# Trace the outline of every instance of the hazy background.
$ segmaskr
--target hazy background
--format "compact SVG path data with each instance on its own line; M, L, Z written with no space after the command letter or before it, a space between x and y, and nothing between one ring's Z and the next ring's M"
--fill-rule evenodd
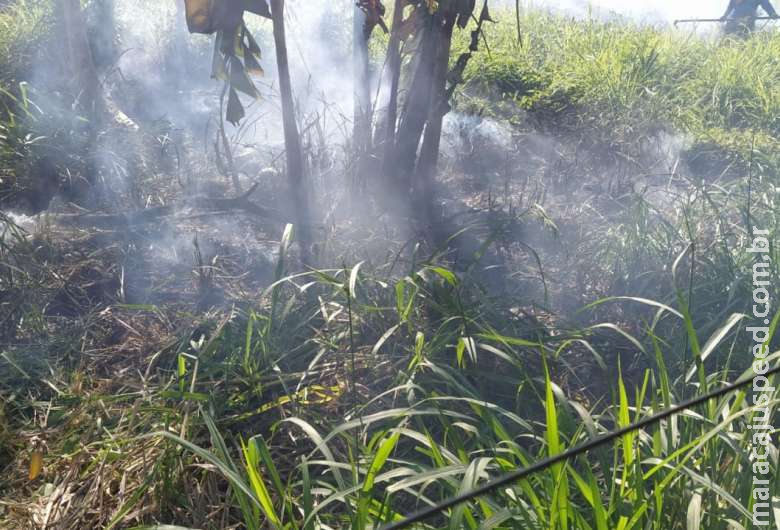
M557 9L563 9L574 14L587 14L590 8L597 16L621 15L627 16L648 22L671 22L676 19L687 18L718 18L724 13L728 0L581 0L522 0L520 5L538 7L549 7ZM514 0L498 0L495 5L514 5Z

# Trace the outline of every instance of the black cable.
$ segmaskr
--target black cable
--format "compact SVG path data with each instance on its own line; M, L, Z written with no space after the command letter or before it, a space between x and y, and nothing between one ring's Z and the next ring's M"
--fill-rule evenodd
M485 494L512 483L559 463L606 444L624 435L651 425L685 410L699 405L711 399L722 396L751 383L755 378L751 377L730 384L701 396L687 400L675 406L620 429L594 438L578 446L538 462L526 468L509 473L490 481L472 490L452 497L439 504L422 509L399 521L383 526L378 530L398 530L409 527L416 523L427 519L442 511ZM780 372L780 365L767 371L763 376L768 376Z

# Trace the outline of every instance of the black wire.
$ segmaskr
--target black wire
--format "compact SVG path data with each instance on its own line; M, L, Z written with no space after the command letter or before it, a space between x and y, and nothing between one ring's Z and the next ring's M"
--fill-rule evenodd
M755 378L751 377L730 384L701 396L687 400L675 406L620 429L594 438L578 446L538 462L526 468L506 474L469 491L452 497L438 504L420 510L402 520L383 526L378 530L398 530L409 527L416 523L427 519L442 511L485 494L512 483L559 463L606 444L624 435L651 425L685 410L699 405L711 399L722 396L751 383ZM763 376L768 376L780 372L780 365L767 371Z

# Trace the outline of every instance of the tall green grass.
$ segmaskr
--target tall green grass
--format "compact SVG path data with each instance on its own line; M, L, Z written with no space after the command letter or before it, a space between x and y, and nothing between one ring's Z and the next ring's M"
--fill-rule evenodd
M745 161L751 157L777 172L780 105L780 35L775 31L759 32L746 41L699 37L680 31L636 25L622 21L577 20L536 10L527 10L520 17L522 41L518 43L513 14L504 12L496 16L499 23L487 26L485 37L490 49L475 56L466 73L467 93L479 98L475 101L467 98L460 103L465 110L473 110L475 105L485 112L511 117L520 124L527 123L529 115L517 110L528 111L535 124L559 134L573 134L590 142L635 155L644 142L663 131L685 137L692 154L715 152L726 159ZM494 99L504 102L494 106Z
M689 393L686 375L670 373L663 360L675 353L650 327L636 345L655 362L629 384L617 366L603 375L603 384L612 389L613 397L592 404L569 398L545 370L539 379L528 370L530 359L565 355L567 341L584 340L574 335L539 342L506 336L472 318L451 327L462 315L446 312L428 329L413 319L414 333L401 333L392 340L394 350L408 352L402 359L388 353L389 339L376 352L399 370L395 384L352 411L347 421L307 414L281 419L273 436L258 434L249 444L241 442L243 458L237 465L206 412L202 413L210 432L215 454L177 436L164 434L212 465L229 480L248 529L264 524L276 528L373 527L448 496L467 491L480 482L518 468L668 407ZM750 528L752 476L750 470L751 431L746 428L752 412L745 390L626 437L610 449L598 450L445 514L430 527L467 528L713 528ZM304 452L283 477L264 446L274 444L279 436L293 436ZM725 347L737 318L706 340L703 352ZM654 320L670 319L683 326L683 313L670 307L653 305ZM710 369L704 383L713 387L737 375ZM407 279L420 289L421 306L434 288L417 274ZM492 376L487 373L490 366L502 366ZM362 305L358 318L364 318L368 306ZM771 404L773 417L777 404L776 392ZM479 386L487 384L493 387L492 393ZM467 360L458 362L464 348ZM466 321L472 329L464 335Z
M591 324L577 328L552 328L533 321L512 319L509 300L485 294L472 273L457 273L434 261L407 264L408 272L389 276L365 266L283 277L273 286L272 304L257 315L257 319L275 318L282 288L314 290L318 299L288 305L291 321L303 319L318 331L306 341L317 348L294 388L321 386L327 364L337 367L347 384L326 400L304 399L301 394L286 394L296 403L292 416L284 415L270 431L251 432L242 427L239 435L220 434L218 410L229 420L233 413L221 406L200 412L212 443L200 446L182 436L162 433L212 466L228 480L245 526L283 528L373 528L496 477L653 414L695 394L751 374L744 326L750 321L737 301L724 299L705 278L727 276L717 255L695 260L693 289L688 288L691 249L684 247L678 255L667 256L668 303L636 297L599 299L582 310ZM748 428L754 410L746 389L619 439L612 447L600 449L450 511L420 528L659 529L715 529L752 528L751 432ZM744 245L729 250L736 271L732 288L748 287L748 263L739 261ZM265 349L227 339L242 336L240 329L219 341L221 349L239 356ZM633 322L601 321L600 315L616 318L615 308L635 309ZM593 366L589 380L580 380L576 364ZM776 415L778 395L773 391L770 418ZM704 223L706 209L696 207L697 223ZM329 415L323 405L328 399L339 405ZM251 323L235 323L247 327L246 337L255 337ZM292 451L299 455L292 459L280 455ZM678 231L677 242L690 234ZM647 241L660 236L649 231ZM704 201L700 192L692 201Z

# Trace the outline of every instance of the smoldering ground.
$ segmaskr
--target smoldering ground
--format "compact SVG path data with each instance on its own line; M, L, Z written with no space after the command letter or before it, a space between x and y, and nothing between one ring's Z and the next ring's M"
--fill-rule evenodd
M240 273L219 268L236 259L254 270L252 279L267 279L284 223L295 221L294 206L286 199L283 160L284 147L269 22L247 16L247 20L263 51L265 76L256 80L262 96L259 101L245 101L247 116L238 128L224 123L220 106L221 83L210 79L211 38L187 34L180 6L173 4L118 3L104 0L94 2L87 11L90 38L106 93L140 130L118 127L97 136L94 152L101 186L108 191L104 205L128 213L173 206L170 217L161 218L153 226L122 222L113 229L127 235L128 260L123 272L123 291L134 303L152 301L155 284L143 281L151 267L161 276L201 276L203 265L223 279ZM651 165L673 166L683 144L659 137L657 146L643 146L644 165L629 168L615 161L615 154L584 145L581 138L510 125L507 121L454 111L446 118L436 206L445 212L443 232L460 233L455 252L446 254L459 270L486 270L485 277L500 290L506 286L499 276L512 276L512 268L529 257L528 243L552 260L561 252L561 237L544 227L560 213L573 216L572 201L599 215L620 215L620 205L613 198L643 191L635 175L675 173L683 168L659 171ZM410 227L408 220L367 207L365 183L356 182L350 142L354 89L343 67L351 61L350 21L353 14L351 2L290 2L288 16L295 97L308 166L307 178L325 265L364 260L383 264L429 227ZM231 197L237 194L230 181L234 171L243 190L258 185L250 199L275 212L271 223L241 211L200 218L187 197ZM382 56L371 59L371 88L377 117L381 119L385 73ZM539 265L528 267L529 281L514 287L541 300L548 294L540 287ZM58 80L41 67L31 77L40 95L57 88ZM663 177L650 185L654 196L668 198ZM229 139L231 169L218 135L223 126ZM64 201L56 200L49 213L67 212ZM357 175L357 180L371 181L377 176ZM474 269L475 256L483 263ZM587 214L594 226L599 220ZM177 284L184 292L187 282Z

